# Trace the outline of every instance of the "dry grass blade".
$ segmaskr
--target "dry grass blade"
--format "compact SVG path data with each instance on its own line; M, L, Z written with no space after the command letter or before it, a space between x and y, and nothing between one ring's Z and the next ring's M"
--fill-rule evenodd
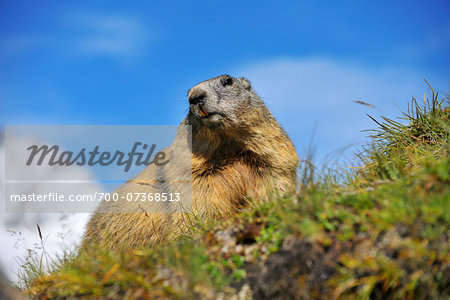
M362 101L358 100L354 100L351 102L358 104L364 105L372 108L376 108L376 107L369 103Z

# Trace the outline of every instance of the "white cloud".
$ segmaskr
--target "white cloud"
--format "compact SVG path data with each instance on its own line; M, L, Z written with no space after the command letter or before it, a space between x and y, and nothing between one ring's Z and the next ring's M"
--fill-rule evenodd
M34 34L32 35L27 35L22 34L18 35L14 35L6 36L1 38L0 43L2 47L0 54L4 59L8 59L15 56L19 55L23 55L32 50L44 47L45 43L47 42L45 37Z
M423 99L424 92L429 90L423 80L424 75L419 71L397 66L368 66L347 61L340 61L322 57L312 57L308 58L280 58L244 66L236 70L235 75L247 77L252 83L254 88L266 103L291 137L298 150L306 149L314 130L314 143L317 147L317 154L322 157L344 147L365 142L366 133L360 131L376 127L366 114L376 116L380 114L393 118L401 115L395 103L403 110L407 108L407 104L413 96L419 99ZM427 78L435 88L442 88L446 86L446 79L440 78ZM353 103L354 99L372 104L376 109Z
M68 19L71 22L67 25L73 30L75 29L80 30L80 36L73 39L74 45L76 50L80 51L81 54L101 56L107 56L115 58L132 58L141 54L149 41L150 34L143 24L137 18L129 16L115 15L85 14L80 14Z
M84 57L88 56L95 57L105 57L114 61L127 63L136 61L139 57L147 52L149 44L155 40L155 32L149 30L148 26L136 17L129 15L110 15L79 12L69 15L65 15L61 18L54 20L56 30L41 29L29 30L26 34L22 33L11 33L7 36L1 37L0 42L3 46L0 52L0 58L4 59L8 59L25 55L29 55L29 52L42 51L58 56Z

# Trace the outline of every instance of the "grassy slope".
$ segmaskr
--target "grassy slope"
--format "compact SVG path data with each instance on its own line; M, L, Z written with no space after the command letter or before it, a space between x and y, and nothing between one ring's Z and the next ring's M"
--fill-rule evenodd
M433 99L421 109L413 100L410 113L405 115L409 125L405 126L385 118L378 131L372 132L374 143L361 154L362 166L354 171L340 171L317 176L308 162L304 164L299 193L249 210L219 223L202 224L192 230L192 236L152 249L143 249L116 256L101 250L94 256L63 259L51 274L42 274L28 265L27 294L31 296L58 297L153 298L237 298L335 298L403 298L446 299L450 293L449 223L450 219L450 169L449 146L450 110L447 103L440 102L433 92Z

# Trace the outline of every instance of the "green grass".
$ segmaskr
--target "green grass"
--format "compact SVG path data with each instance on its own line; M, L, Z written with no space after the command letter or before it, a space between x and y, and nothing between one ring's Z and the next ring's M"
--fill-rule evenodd
M450 292L450 245L449 241L450 205L450 171L449 145L450 111L447 99L441 99L432 91L431 99L421 106L413 99L409 111L402 116L404 124L385 118L381 122L376 121L380 128L371 132L374 141L359 154L361 164L357 168L316 174L310 161L303 163L300 172L299 193L250 209L219 223L212 221L193 229L192 235L153 249L140 249L117 255L99 249L99 253L64 259L54 265L54 272L46 273L32 264L26 267L25 291L29 296L56 298L89 297L100 298L142 298L205 299L228 298L239 294L241 298L285 298L400 299L448 299Z

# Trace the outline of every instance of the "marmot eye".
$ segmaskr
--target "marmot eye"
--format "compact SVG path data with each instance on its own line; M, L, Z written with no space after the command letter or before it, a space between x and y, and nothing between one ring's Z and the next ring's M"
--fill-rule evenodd
M223 81L222 83L224 87L225 86L232 85L233 81L234 80L230 77L226 77Z

